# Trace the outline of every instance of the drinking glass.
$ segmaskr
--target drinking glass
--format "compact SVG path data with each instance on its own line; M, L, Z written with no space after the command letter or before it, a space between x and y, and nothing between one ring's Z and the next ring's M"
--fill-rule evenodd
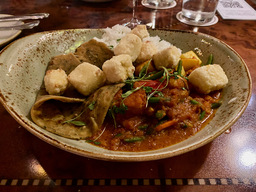
M133 0L133 7L132 18L129 22L122 24L125 26L130 27L128 28L133 28L140 24L141 24L141 22L137 17L136 13L137 13L138 0Z
M211 21L215 14L218 2L218 0L183 0L182 9L182 15L185 20L189 23L197 23L202 24Z

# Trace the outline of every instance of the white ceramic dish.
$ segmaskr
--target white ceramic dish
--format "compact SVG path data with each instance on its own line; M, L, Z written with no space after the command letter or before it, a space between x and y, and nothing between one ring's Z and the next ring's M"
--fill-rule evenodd
M7 46L0 54L0 100L9 113L26 129L41 139L55 146L67 151L83 156L97 159L119 161L145 161L166 158L181 154L190 151L208 143L228 129L241 115L247 106L251 95L252 85L251 78L246 65L240 56L234 50L224 43L217 39L204 34L181 31L150 30L150 35L158 35L163 39L167 40L185 51L200 49L203 55L202 59L205 63L210 53L214 53L215 63L220 63L228 77L229 81L227 86L223 91L223 103L210 123L203 129L195 135L184 141L168 147L157 150L141 152L121 152L108 150L94 146L82 140L73 140L61 137L51 133L39 127L32 122L29 115L30 109L35 100L37 92L41 85L47 64L52 56L64 53L68 50L74 50L74 46L78 45L82 42L87 41L95 36L100 37L104 31L97 29L77 29L75 30L66 30L38 33L20 39Z
M1 31L0 29L0 47L4 45L10 41L18 36L21 32L21 30L9 30ZM0 27L5 26L11 26L16 24L20 24L20 21L13 21L9 22L0 22ZM0 14L0 17L12 16L11 15L5 14Z

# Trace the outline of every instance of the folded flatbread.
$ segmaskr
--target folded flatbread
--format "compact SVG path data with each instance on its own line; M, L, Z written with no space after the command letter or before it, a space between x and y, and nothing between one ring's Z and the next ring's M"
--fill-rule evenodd
M34 122L39 126L51 132L64 137L74 139L84 139L90 136L101 128L109 108L115 95L124 85L122 82L121 84L111 85L107 85L100 88L87 99L73 98L63 96L45 95L39 97L33 106L31 110L31 117ZM82 122L85 124L81 126L73 124L74 121L78 122Z

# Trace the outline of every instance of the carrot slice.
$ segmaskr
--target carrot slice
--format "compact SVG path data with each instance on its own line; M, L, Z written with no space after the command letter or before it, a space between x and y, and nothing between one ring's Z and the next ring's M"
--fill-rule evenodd
M178 122L177 121L176 119L172 119L174 120L167 121L161 124L160 124L157 126L155 128L156 131L160 131L173 125Z

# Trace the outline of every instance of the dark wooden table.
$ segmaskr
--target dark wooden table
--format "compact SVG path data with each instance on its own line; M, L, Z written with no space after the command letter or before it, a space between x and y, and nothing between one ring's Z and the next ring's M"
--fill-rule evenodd
M231 128L231 133L223 134L212 142L198 149L182 155L171 158L156 161L125 163L101 161L78 156L61 150L48 144L31 134L17 123L0 104L0 191L28 191L69 191L119 191L137 191L141 192L160 191L244 191L256 191L256 58L256 21L223 20L218 14L219 22L213 26L205 27L192 27L179 22L176 18L176 14L181 10L181 1L179 0L175 8L163 10L156 10L145 8L139 3L137 16L145 23L154 22L156 28L191 30L205 33L220 39L225 42L237 51L245 61L251 73L253 84L253 93L249 104L243 115ZM119 0L103 3L88 3L77 0L0 0L0 14L21 14L39 12L50 12L50 18L41 21L39 26L31 30L24 30L17 38L23 37L33 33L51 30L81 28L99 28L110 27L121 22L123 19L130 18L132 14L132 0ZM248 0L250 5L256 8L255 2Z

